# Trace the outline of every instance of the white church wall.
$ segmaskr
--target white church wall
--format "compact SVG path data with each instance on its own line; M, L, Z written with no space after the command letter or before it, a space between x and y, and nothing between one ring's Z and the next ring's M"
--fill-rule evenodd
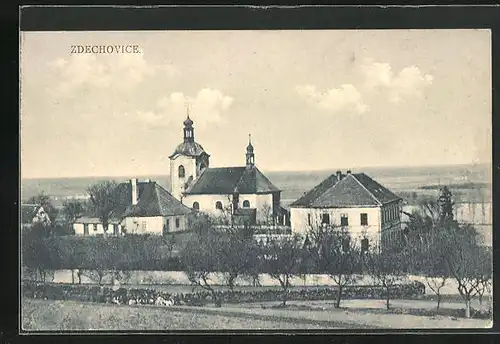
M182 203L188 207L192 209L194 201L199 203L199 210L208 214L216 216L222 213L216 209L216 202L219 201L222 203L222 206L225 210L231 203L231 195L222 195L202 194L197 195L185 195L182 199Z
M170 160L170 170L171 188L171 192L174 197L180 200L182 192L184 191L184 185L190 177L196 178L196 160L195 158L179 155ZM180 165L184 166L185 172L185 178L180 178L178 174L178 169Z
M208 214L215 216L219 216L221 213L215 206L217 201L221 202L224 209L228 209L231 205L232 201L232 195L225 194L221 195L205 194L201 195L185 195L182 200L183 204L192 209L194 201L199 203L199 210ZM264 210L267 204L272 215L272 194L239 194L239 200L238 207L243 209L243 202L248 200L250 204L249 208L257 208L257 220L264 220L265 215Z

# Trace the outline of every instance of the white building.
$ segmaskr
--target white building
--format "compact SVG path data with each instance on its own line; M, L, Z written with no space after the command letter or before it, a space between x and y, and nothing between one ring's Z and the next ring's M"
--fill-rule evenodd
M24 228L30 227L35 224L40 223L38 224L50 225L51 221L48 215L43 206L36 204L21 204L20 214L21 216L21 227Z
M192 213L190 209L183 205L161 186L153 181L148 181L138 182L137 179L132 179L128 182L120 183L116 190L116 205L108 224L107 235L121 235L125 233L142 234L155 234L160 235L171 232L183 231L187 229L188 214ZM104 229L101 220L92 213L88 213L77 219L73 225L74 229L76 235L88 236L103 235Z
M400 214L402 207L402 199L383 186L378 183L364 173L353 174L348 170L346 175L337 170L337 173L330 176L290 205L290 211L292 232L306 234L308 230L324 226L332 226L345 229L355 239L365 247L379 247L386 242L398 239L401 234L401 223Z
M246 156L246 162L245 166L215 168L209 168L209 159L210 155L206 153L202 146L194 140L194 133L193 122L188 116L184 123L184 141L177 146L170 158L170 173L172 194L185 205L196 210L218 217L228 216L239 217L250 223L286 224L288 220L288 212L280 206L280 198L281 192L255 165L254 149L250 141L247 147Z

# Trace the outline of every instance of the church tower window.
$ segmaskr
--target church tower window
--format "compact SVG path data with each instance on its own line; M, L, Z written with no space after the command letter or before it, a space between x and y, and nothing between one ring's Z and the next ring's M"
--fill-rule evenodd
M184 178L185 176L185 169L183 165L180 165L178 169L178 174L179 178Z

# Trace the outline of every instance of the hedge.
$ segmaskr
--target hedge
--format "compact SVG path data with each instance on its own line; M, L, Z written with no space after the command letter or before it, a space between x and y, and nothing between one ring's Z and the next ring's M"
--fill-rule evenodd
M212 294L207 291L188 293L177 293L173 294L149 288L136 288L132 289L120 288L115 289L111 287L98 286L40 283L29 281L23 281L22 292L25 297L39 299L62 300L72 300L88 302L113 303L115 298L121 304L126 304L130 299L141 300L143 304L155 304L156 298L161 297L166 300L171 299L178 305L201 305L212 302ZM260 302L281 300L284 291L277 289L265 289L253 291L238 291L222 290L216 291L218 299L225 303ZM335 300L337 296L337 287L325 287L297 290L289 290L287 299L304 301L321 300ZM343 289L343 299L377 299L384 298L385 292L383 288L376 286L353 286ZM409 284L396 285L391 291L392 298L410 298L425 294L425 286L421 283L416 281Z

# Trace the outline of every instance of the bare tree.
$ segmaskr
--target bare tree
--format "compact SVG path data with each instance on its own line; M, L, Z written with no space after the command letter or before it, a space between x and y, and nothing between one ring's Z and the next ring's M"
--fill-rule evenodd
M221 300L219 300L217 293L210 278L210 274L220 270L222 255L220 251L220 246L221 236L213 231L211 228L207 228L203 232L207 234L201 234L193 235L186 243L181 253L181 260L185 268L185 272L192 285L200 287L210 292L216 307L221 307Z
M441 289L445 287L451 275L443 255L444 244L436 233L438 232L434 229L426 233L418 233L418 235L409 236L406 248L408 255L408 262L411 263L413 271L423 274L427 285L431 291L435 293L437 297L437 302L436 311L439 312L441 301L442 300Z
M384 250L380 250L376 249L368 253L366 261L369 273L369 274L383 289L386 302L386 309L390 310L390 301L393 297L394 290L397 285L404 280L407 272L407 267L406 263L408 258L398 247L384 247Z
M272 208L270 204L266 202L261 208L260 211L262 215L264 225L272 225L273 223L272 218L273 220L273 215Z
M231 290L233 290L235 285L235 280L240 276L249 276L258 277L258 270L256 267L258 259L258 252L257 247L252 235L250 235L243 229L239 229L232 227L222 230L218 244L220 244L220 251L222 255L221 260L220 268L225 277L226 282Z
M306 244L309 258L313 261L318 272L327 273L337 286L337 299L334 305L337 309L340 305L344 289L348 286L354 284L359 277L355 273L359 271L361 260L361 251L359 245L351 237L347 231L333 224L324 224L320 225L318 221L314 221L311 225L307 234L307 240Z
M295 276L300 276L301 274L299 268L301 261L304 257L302 248L303 246L303 239L297 235L292 236L282 236L278 237L268 236L266 244L263 248L262 256L265 260L270 277L278 281L283 291L282 305L286 306L289 290L291 286L291 279Z
M63 202L63 207L62 211L65 218L67 222L72 223L74 223L83 213L85 208L85 204L79 200L73 199L75 200L68 200Z
M92 185L87 188L87 192L89 196L89 207L101 222L105 234L107 233L109 222L113 213L120 201L117 194L117 183L113 181L106 181L98 183Z
M484 254L484 249L475 242L477 234L472 226L468 225L462 225L441 233L443 240L446 244L443 249L444 257L451 274L458 284L458 290L465 303L465 315L468 319L471 315L471 299L480 292L483 281L488 274L492 263L488 255Z

